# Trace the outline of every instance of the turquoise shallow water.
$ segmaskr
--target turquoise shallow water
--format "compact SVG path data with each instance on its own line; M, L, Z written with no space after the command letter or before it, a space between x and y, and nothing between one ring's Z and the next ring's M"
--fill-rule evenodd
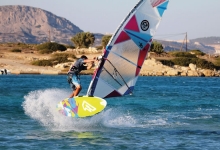
M56 110L56 104L61 100L69 95L71 91L64 75L55 76L45 75L10 75L6 76L0 76L0 149L158 149L220 149L220 87L220 78L180 77L140 77L135 88L133 95L122 97L106 99L108 104L105 110L97 115L89 118L77 119L65 117L59 114ZM84 88L81 94L85 94L91 78L91 76L81 76Z

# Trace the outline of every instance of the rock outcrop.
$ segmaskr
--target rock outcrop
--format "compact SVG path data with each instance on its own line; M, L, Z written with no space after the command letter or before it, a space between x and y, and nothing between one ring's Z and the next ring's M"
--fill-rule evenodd
M189 64L189 67L185 67L179 66L176 65L171 67L163 65L162 63L153 58L146 59L143 65L142 69L140 73L140 75L145 76L193 76L197 77L202 76L210 77L217 76L219 77L220 76L220 72L215 70L205 69L197 68L195 64Z

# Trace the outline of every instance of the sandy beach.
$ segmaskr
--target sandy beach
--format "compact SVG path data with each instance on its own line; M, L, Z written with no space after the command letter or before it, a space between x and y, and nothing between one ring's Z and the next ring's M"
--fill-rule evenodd
M38 60L47 59L51 58L52 54L40 54L36 52L24 52L18 53L6 51L0 51L0 70L4 70L5 69L9 72L7 73L16 74L56 74L66 74L69 68L67 66L67 68L52 66L54 67L46 66L39 66L31 65L31 62L35 60ZM95 54L91 53L93 54L86 54L87 57L91 59L100 55L99 53ZM92 74L94 70L94 68L93 68L90 70L83 71L83 74ZM80 54L79 54L75 56L79 58L82 55ZM67 64L71 65L72 61Z

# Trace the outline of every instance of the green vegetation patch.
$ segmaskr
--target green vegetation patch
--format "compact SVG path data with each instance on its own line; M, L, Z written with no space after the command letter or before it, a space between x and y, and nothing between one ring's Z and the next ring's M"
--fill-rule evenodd
M62 63L69 62L71 61L67 58L77 59L75 58L77 58L74 54L68 53L56 53L55 55L54 53L51 60L55 62L54 64Z
M168 66L172 66L175 65L173 61L171 60L157 60L159 61L164 65Z
M199 50L190 50L189 52L192 54L199 56L204 56L205 54L205 53Z
M189 52L179 52L175 51L177 52L170 52L171 56L176 57L183 57L192 58L196 58L196 55L192 54Z
M47 42L42 44L41 44L37 46L37 48L40 52L42 54L48 54L58 50L61 51L65 51L66 49L66 47L64 45L56 43Z
M216 67L216 69L220 69L220 57L216 58L215 57L215 62L214 63Z
M211 62L209 62L203 59L197 58L192 58L182 57L178 57L176 58L175 58L171 60L160 60L158 61L162 62L163 65L171 66L175 65L184 66L189 66L190 63L195 64L198 68L207 69L214 69L217 67Z
M94 44L95 39L95 35L89 32L82 32L78 33L74 36L71 38L71 40L74 44L75 47L82 48L87 48L92 45Z
M20 53L23 51L19 49L12 49L11 52L15 52Z
M102 38L102 42L101 43L103 47L106 47L108 43L112 36L113 35L104 35Z
M200 58L196 59L196 63L197 67L204 69L214 69L217 67L211 62L207 61L203 59L198 59Z
M77 58L74 54L68 53L55 53L57 54L53 54L52 58L48 60L40 60L34 61L33 60L32 65L41 66L51 66L56 65L60 63L70 62L69 58L75 59Z
M100 45L95 47L97 50L102 50L103 48L104 47Z
M39 66L53 66L53 62L50 60L36 60L38 61L34 61L33 60L32 65Z
M160 54L164 52L164 50L162 44L156 41L153 41L151 45L150 51L153 52L158 53L156 54Z

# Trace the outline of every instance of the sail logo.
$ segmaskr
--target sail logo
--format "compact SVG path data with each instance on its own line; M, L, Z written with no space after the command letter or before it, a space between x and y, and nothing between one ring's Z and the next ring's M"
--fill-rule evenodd
M140 25L142 30L145 31L147 31L149 27L149 22L147 20L143 20L141 23L141 25Z
M87 102L85 101L83 101L82 106L84 111L87 111L92 112L96 110L96 108Z

